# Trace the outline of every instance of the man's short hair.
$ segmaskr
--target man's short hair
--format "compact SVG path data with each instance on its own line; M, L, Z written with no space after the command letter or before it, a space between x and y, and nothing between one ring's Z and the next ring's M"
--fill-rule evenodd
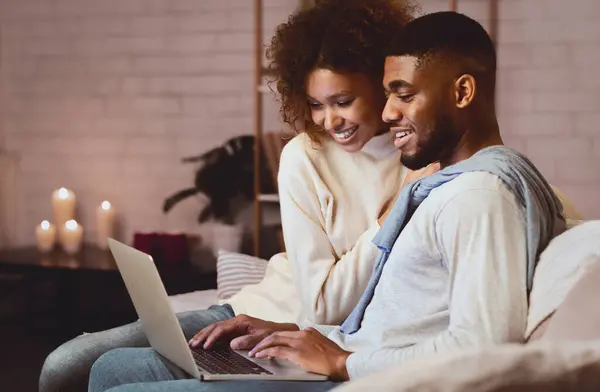
M418 67L424 67L431 62L439 61L458 65L460 72L472 74L478 81L483 82L483 86L487 93L493 94L495 86L496 62L496 53L493 42L484 28L476 21L460 13L448 11L433 13L415 19L406 26L403 33L392 39L387 52L389 56L412 56L418 58Z

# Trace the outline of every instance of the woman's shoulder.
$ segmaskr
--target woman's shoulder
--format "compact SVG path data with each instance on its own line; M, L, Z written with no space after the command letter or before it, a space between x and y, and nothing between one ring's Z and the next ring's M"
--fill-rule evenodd
M321 183L331 181L331 172L337 172L337 170L332 168L341 164L347 154L341 154L337 153L337 144L331 138L323 137L316 141L311 138L307 133L300 133L287 142L281 153L278 175L279 184L301 181L306 184L314 182Z
M316 142L310 138L308 134L304 133L299 133L286 143L286 144L282 151L280 161L280 167L290 168L290 166L296 169L300 166L307 165L307 164L312 166L319 157L329 149L329 142L326 137Z

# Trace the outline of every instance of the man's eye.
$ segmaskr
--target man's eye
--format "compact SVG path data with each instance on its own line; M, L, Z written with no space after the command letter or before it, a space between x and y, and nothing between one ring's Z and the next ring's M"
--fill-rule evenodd
M414 96L413 94L398 94L397 97L404 102L408 102L412 101L412 100Z

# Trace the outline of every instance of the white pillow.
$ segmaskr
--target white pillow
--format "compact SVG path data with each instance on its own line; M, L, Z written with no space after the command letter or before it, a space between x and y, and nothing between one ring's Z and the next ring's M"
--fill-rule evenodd
M570 229L553 239L541 255L535 271L532 291L529 299L530 303L527 327L525 338L528 339L538 326L559 307L569 292L582 277L600 258L600 220L595 220L578 225Z
M507 391L516 392L541 391L548 392L583 391L600 391L600 341L556 343L536 342L525 345L509 344L494 346L465 349L424 357L395 366L382 372L367 376L345 384L333 390L337 392L359 392L366 391L389 392L503 392Z
M263 259L243 254L221 250L218 250L217 265L217 294L219 299L227 299L237 293L245 286L259 283L264 277L268 261Z

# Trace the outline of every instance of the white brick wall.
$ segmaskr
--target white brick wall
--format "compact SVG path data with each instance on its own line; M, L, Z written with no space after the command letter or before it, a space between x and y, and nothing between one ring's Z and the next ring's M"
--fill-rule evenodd
M202 153L233 136L252 132L253 13L251 0L22 0L0 0L2 107L2 145L20 156L18 199L18 221L14 222L18 244L33 243L33 226L51 216L50 193L59 186L68 186L77 193L79 219L86 229L87 239L93 238L95 207L104 199L109 199L121 213L125 239L130 240L133 231L155 229L193 229L198 202L188 203L173 215L165 217L161 212L162 200L173 192L192 184L194 168L179 164L180 157ZM295 7L296 0L267 0L265 4L265 41ZM264 112L271 117L265 123L271 128L279 128L274 104L267 102Z
M196 212L192 202L188 214L179 212L168 218L160 213L161 202L168 194L191 183L193 168L179 164L181 156L197 154L233 136L252 132L252 9L250 0L0 0L2 136L3 147L20 155L18 220L15 224L19 243L32 243L34 225L50 216L50 191L61 186L72 187L78 196L78 218L93 236L93 210L102 199L110 199L122 214L126 239L137 229L188 228L194 222L184 218ZM499 61L498 110L505 142L531 156L551 182L567 193L588 217L600 218L600 130L600 76L596 75L600 60L600 2L596 0L499 0L498 43ZM296 0L265 0L265 43L274 29L296 5ZM484 26L489 27L489 0L459 0L459 10L481 21ZM270 103L264 108L266 128L279 128L276 105ZM448 0L421 0L424 13L448 8Z
M600 1L595 0L498 0L498 78L497 107L501 129L505 142L530 156L551 183L562 189L576 204L588 218L600 218L600 111L600 76L598 72L600 62ZM458 0L458 10L478 20L488 29L490 0ZM420 0L425 12L448 9L448 0Z

